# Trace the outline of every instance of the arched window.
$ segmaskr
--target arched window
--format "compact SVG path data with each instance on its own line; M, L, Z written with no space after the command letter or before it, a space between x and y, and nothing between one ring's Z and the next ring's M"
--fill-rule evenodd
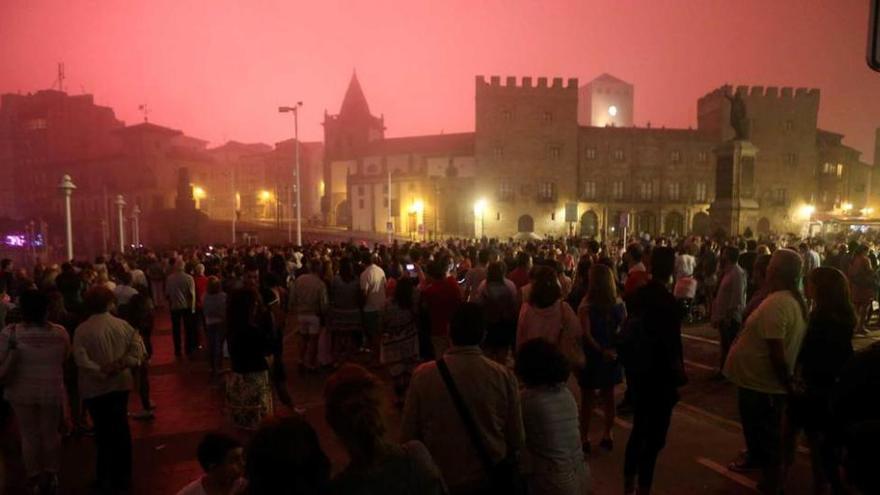
M598 218L595 212L591 211L587 211L581 216L580 223L580 237L595 237L598 233Z
M530 233L534 231L534 222L533 218L529 215L522 215L518 220L517 230L521 233Z

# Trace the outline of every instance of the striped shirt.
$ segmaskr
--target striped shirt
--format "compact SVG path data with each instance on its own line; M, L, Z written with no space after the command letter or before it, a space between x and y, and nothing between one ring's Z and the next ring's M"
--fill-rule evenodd
M18 359L10 380L5 389L5 398L12 403L25 404L62 404L64 397L63 372L63 363L69 354L70 342L66 329L58 325L49 323L42 325L20 324L9 325L0 332L0 362L8 357L9 340L14 327L18 348Z

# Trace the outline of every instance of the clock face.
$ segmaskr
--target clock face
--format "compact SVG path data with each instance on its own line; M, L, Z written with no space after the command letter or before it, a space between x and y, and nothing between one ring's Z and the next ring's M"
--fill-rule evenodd
M615 105L611 105L608 109L608 114L612 117L616 116L618 112L618 110L616 106Z

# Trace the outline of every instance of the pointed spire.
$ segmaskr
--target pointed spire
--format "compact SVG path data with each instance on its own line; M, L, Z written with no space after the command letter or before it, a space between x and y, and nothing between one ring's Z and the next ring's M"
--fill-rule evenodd
M370 112L368 104L360 84L355 70L354 70L339 113L340 116L370 116Z

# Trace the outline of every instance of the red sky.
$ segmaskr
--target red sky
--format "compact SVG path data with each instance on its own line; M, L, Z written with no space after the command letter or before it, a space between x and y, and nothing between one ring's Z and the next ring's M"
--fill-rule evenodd
M100 0L0 0L0 92L33 91L51 86L57 61L66 62L68 91L93 93L98 103L110 106L128 123L139 122L138 104L149 103L152 121L219 144L225 140L275 142L291 135L290 117L277 114L277 106L302 100L301 131L304 139L321 140L323 111L337 112L352 70L356 68L373 113L384 113L389 136L473 130L474 75L577 77L584 83L605 71L636 85L636 123L682 127L696 124L696 98L724 83L816 87L822 90L819 126L846 134L846 142L873 157L873 129L880 125L880 73L872 73L864 63L869 0L810 1L782 0L642 0L573 1L459 0L362 1Z

